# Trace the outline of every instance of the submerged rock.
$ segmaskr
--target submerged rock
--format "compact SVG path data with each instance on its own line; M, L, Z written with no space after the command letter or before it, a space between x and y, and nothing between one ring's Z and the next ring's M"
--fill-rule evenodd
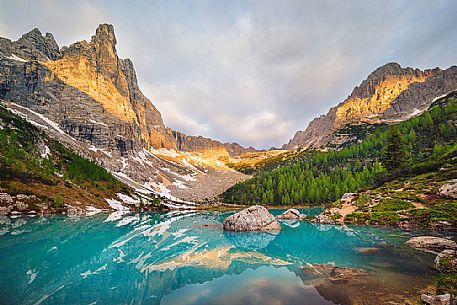
M241 234L236 232L224 231L224 237L226 238L238 249L257 250L265 248L269 245L269 243L273 241L279 233L278 231L262 232L245 232Z
M281 230L281 226L276 219L265 207L258 205L254 205L230 216L225 219L223 225L224 230L231 231L274 231Z
M332 264L310 264L301 267L302 271L308 274L313 274L319 277L327 279L334 284L341 284L351 282L352 284L357 283L363 283L369 275L368 271L358 268L352 268L338 267Z
M375 247L357 247L353 249L355 252L362 253L366 254L367 253L371 253L378 252L382 249L381 248Z
M439 253L435 259L435 263L436 267L439 271L448 273L457 272L457 251L453 250L445 250L440 253Z
M303 214L302 214L296 209L291 208L284 212L283 214L276 216L277 219L296 220L305 219L307 216Z
M425 304L434 305L451 305L451 296L450 294L438 295L431 296L426 294L422 294L421 297L421 301L425 303Z
M457 245L454 241L447 239L438 237L430 236L421 236L417 237L413 237L405 243L416 249L428 252L437 253L447 249L457 249Z

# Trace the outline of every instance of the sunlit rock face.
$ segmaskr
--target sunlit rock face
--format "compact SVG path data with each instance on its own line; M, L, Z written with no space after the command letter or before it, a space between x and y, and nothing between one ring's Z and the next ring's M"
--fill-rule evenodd
M15 42L4 39L0 40L0 54L2 58L0 69L0 98L12 101L39 112L60 125L72 136L78 139L87 140L95 145L111 149L118 147L125 149L132 149L136 147L175 148L175 142L171 134L165 127L160 113L142 93L139 88L132 62L128 59L121 59L117 57L115 32L111 25L101 24L90 42L81 41L59 50L51 34L42 35L38 29L31 31Z
M113 26L102 23L97 29L90 42L82 41L71 45L63 51L62 57L55 61L43 62L54 74L58 78L68 85L75 87L94 99L103 106L104 110L121 121L126 123L134 129L134 137L140 144L157 148L175 148L173 137L166 130L160 113L142 93L139 89L133 63L128 59L119 59L115 48L116 42Z
M424 72L418 69L407 68L403 69L399 64L391 63L379 68L370 75L360 86L355 88L351 94L336 110L336 127L341 127L348 123L356 122L363 119L378 115L388 109L393 101L405 90L413 83L424 82L428 76L432 75L432 71L428 70Z
M51 33L42 36L39 30L35 29L14 42L0 37L0 99L10 100L41 113L60 125L73 137L91 142L92 144L106 148L120 147L128 150L136 147L176 149L186 151L200 151L219 148L234 156L256 149L250 148L246 149L235 143L225 143L202 137L189 136L165 127L160 113L141 91L138 85L136 73L131 60L118 58L116 47L116 40L113 25L101 24L89 42L83 40L59 49Z
M437 97L457 89L457 67L454 66L444 70L438 68L422 71L418 69L402 68L398 63L389 63L377 69L368 76L360 86L354 88L350 96L337 106L330 109L328 113L312 120L304 131L298 131L295 135L283 148L292 149L303 147L319 148L332 144L340 144L341 140L334 135L336 131L350 124L368 124L397 122L418 114L425 110L433 101Z

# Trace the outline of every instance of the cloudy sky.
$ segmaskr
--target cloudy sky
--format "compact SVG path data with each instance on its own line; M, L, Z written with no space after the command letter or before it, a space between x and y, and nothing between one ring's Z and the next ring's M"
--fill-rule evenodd
M160 110L168 127L190 134L198 134L224 141L236 142L261 148L280 146L289 140L297 130L304 129L312 118L327 112L328 108L337 104L350 94L351 90L378 66L394 61L406 66L422 68L447 67L457 64L457 0L386 0L380 1L360 0L234 1L53 1L0 0L0 35L14 40L37 26L43 33L52 32L60 46L84 39L89 41L99 23L110 23L114 25L118 43L117 48L120 57L133 59L142 90Z

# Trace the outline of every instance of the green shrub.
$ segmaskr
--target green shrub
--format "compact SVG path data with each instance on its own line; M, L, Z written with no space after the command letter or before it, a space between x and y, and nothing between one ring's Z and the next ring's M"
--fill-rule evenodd
M54 197L53 201L54 203L54 207L58 208L62 208L64 206L64 202L63 198L61 194L57 193Z

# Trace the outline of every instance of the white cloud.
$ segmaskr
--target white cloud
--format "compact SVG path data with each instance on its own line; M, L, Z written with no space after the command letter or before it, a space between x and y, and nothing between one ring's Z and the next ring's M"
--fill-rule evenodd
M133 60L141 87L161 112L167 125L177 130L190 134L200 134L224 141L236 141L242 144L266 148L283 144L299 129L303 129L312 118L321 114L344 99L375 68L392 60L406 66L429 68L437 66L446 67L456 63L457 29L454 25L457 7L453 1L403 0L384 2L369 0L329 1L259 1L251 0L229 1L138 1L133 4L127 1L17 1L13 4L0 1L0 35L16 39L23 33L35 27L52 32L60 44L67 44L75 40L90 39L98 23L109 22L115 25L119 55Z

